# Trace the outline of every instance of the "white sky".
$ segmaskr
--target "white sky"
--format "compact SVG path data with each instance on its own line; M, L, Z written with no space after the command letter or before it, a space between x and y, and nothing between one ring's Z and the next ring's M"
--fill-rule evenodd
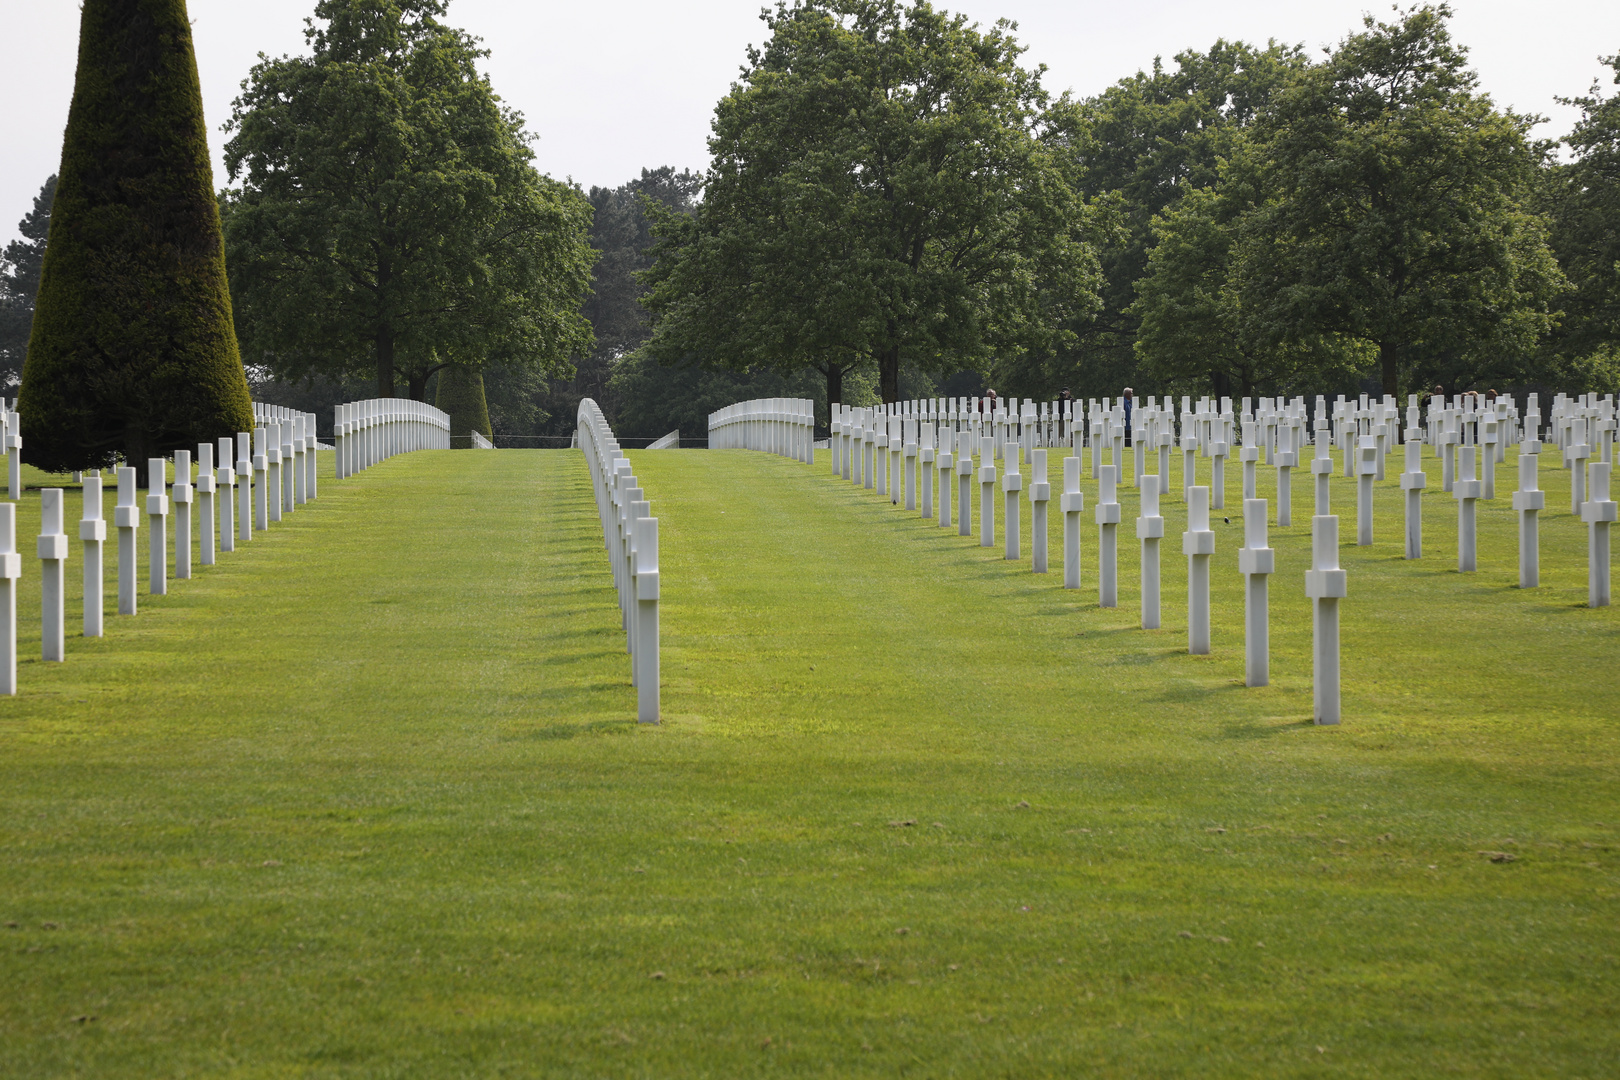
M610 0L606 3L533 4L503 0L453 0L448 21L482 38L492 54L487 63L495 90L527 116L541 170L585 185L614 186L661 164L703 169L712 108L735 78L747 44L761 42L760 0ZM1330 45L1358 27L1364 11L1390 21L1390 7L1342 0L1239 0L1224 4L1168 0L1156 4L1049 0L946 0L940 5L986 24L1005 16L1018 22L1027 62L1048 64L1047 87L1085 96L1184 48L1206 48L1217 38ZM1484 88L1500 104L1552 117L1537 133L1552 138L1568 132L1574 113L1552 99L1584 93L1595 78L1609 74L1596 57L1620 52L1620 4L1612 0L1543 0L1535 5L1504 0L1454 0L1453 37L1468 47ZM45 177L56 170L74 78L79 4L70 0L0 0L0 188L0 243L10 239ZM190 0L206 113L215 154L216 186L223 185L220 127L258 51L278 55L303 50L302 24L315 0Z

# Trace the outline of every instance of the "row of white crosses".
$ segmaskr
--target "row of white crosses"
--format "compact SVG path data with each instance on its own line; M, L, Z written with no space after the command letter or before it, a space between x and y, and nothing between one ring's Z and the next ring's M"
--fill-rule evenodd
M979 543L986 548L995 545L996 445L1001 441L1005 471L999 478L1004 505L1005 559L1021 559L1019 494L1024 488L1019 449L992 434L975 434L971 419L960 432L949 422L928 424L926 412L917 415L835 407L830 444L833 474L881 494L915 512L920 483L922 517L932 520L933 473L938 473L938 524L951 525L951 475L956 475L959 534L971 536L972 482L979 483ZM1326 724L1340 722L1336 601L1345 595L1345 572L1337 565L1337 518L1327 514L1325 496L1332 463L1319 484L1319 511L1313 522L1315 561L1305 580L1315 611L1315 719ZM1246 679L1251 686L1269 683L1269 616L1267 579L1274 570L1274 555L1267 543L1267 506L1264 499L1245 500L1246 540L1238 564L1247 581ZM1210 526L1211 488L1194 484L1185 491L1190 517L1182 539L1188 563L1188 650L1207 655L1211 646L1210 581L1216 538ZM1125 473L1122 456L1099 431L1098 443L1114 460L1098 467L1099 501L1094 513L1098 531L1099 606L1111 608L1118 604L1118 528L1122 521L1117 486ZM1148 630L1160 626L1160 545L1165 529L1158 507L1164 475L1143 473L1135 478L1142 497L1136 527L1141 549L1141 625ZM1081 587L1081 456L1065 456L1060 511L1064 516L1064 588ZM1027 488L1032 518L1032 570L1047 573L1046 514L1051 495L1046 447L1028 451L1033 479ZM1202 439L1220 460L1232 416L1216 413L1187 413L1195 418L1182 439L1192 455ZM1279 446L1292 446L1288 423L1267 425L1283 432ZM1274 451L1274 460L1286 468L1293 450ZM1155 421L1142 425L1141 443L1153 432Z
M807 463L812 462L814 453L814 405L811 399L781 398L763 398L736 403L709 414L709 449L736 448L765 451Z
M576 443L585 455L604 533L604 541L618 594L627 647L631 660L631 679L638 692L638 720L642 723L659 723L660 717L658 522L617 441L594 400L587 398L581 400L577 416Z
M313 415L254 402L255 430L197 445L195 479L191 451L179 450L173 455L174 483L168 485L168 459L149 458L146 506L138 504L139 477L135 467L117 468L118 499L112 523L117 537L118 614L138 615L137 536L144 510L149 532L148 590L155 596L168 593L168 517L175 517L175 579L192 578L193 533L198 533L200 565L215 565L218 552L229 552L316 496L317 448ZM41 561L42 659L57 662L66 660L64 580L69 546L63 488L41 491L41 530L36 551ZM99 472L84 474L82 512L79 529L84 561L83 637L104 636L104 547L108 524L102 513L103 479ZM16 694L16 587L22 560L16 546L15 504L0 502L0 693ZM194 530L192 506L198 508ZM214 467L216 444L220 466Z
M409 399L381 398L347 403L334 407L335 476L342 480L395 455L423 449L447 449L451 448L449 415L433 406Z
M8 497L14 502L20 500L22 488L21 481L21 457L22 441L19 416L15 409L15 397L8 402L0 398L0 452L7 457Z

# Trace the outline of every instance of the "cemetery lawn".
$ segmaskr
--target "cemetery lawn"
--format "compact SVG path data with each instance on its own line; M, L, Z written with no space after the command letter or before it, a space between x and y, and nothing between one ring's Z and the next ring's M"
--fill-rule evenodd
M1294 528L1272 530L1273 686L1242 687L1241 517L1217 511L1213 655L1185 654L1184 504L1165 500L1164 629L1137 630L1135 490L1124 491L1119 609L1096 607L1095 484L1086 480L1085 588L1064 592L1055 500L1049 576L923 521L812 467L749 451L631 453L661 525L665 724L641 729L586 468L578 452L505 450L408 454L343 483L326 476L317 502L129 617L108 616L104 640L77 638L81 553L71 525L68 663L39 662L37 490L23 499L20 697L0 703L0 1075L311 1077L568 1076L1614 1076L1620 1060L1620 615L1585 608L1585 528L1568 517L1568 476L1544 456L1543 588L1517 590L1511 454L1493 503L1480 505L1480 572L1455 573L1455 510L1431 458L1424 561L1400 558L1398 456L1378 492L1378 543L1356 548L1351 484L1334 482L1351 597L1343 603L1344 726L1310 725L1309 612L1301 590L1309 546L1310 476L1297 478Z

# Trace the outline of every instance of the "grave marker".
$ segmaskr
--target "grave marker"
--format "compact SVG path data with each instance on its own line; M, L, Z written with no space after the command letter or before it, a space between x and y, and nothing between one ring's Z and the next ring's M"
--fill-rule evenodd
M1617 519L1617 503L1610 498L1612 463L1594 460L1588 467L1590 474L1590 497L1582 506L1582 518L1589 526L1589 607L1601 607L1610 605L1611 566L1610 525Z
M1499 424L1495 413L1488 413L1483 421L1481 439L1482 452L1481 463L1481 498L1488 500L1495 500L1495 468L1498 450Z
M1048 478L1047 450L1043 448L1031 449L1031 461L1034 478L1029 490L1029 496L1032 506L1031 524L1032 534L1032 560L1033 572L1043 574L1048 572L1047 505L1050 499L1050 484Z
M216 561L216 519L215 502L216 478L213 462L213 446L205 442L198 445L198 467L196 491L200 520L200 563L204 566L214 565Z
M1317 429L1314 446L1314 455L1311 466L1315 484L1315 515L1330 514L1331 498L1331 482L1335 469L1331 454L1331 434L1323 429Z
M1422 462L1422 447L1421 432L1414 428L1407 431L1405 449L1405 470L1401 476L1401 486L1404 492L1405 510L1405 558L1409 560L1422 558L1422 494L1426 487L1426 474Z
M17 636L16 613L17 586L21 571L21 557L16 548L15 519L16 507L13 502L0 503L0 694L14 696L17 692Z
M1293 429L1286 426L1280 426L1278 432L1280 440L1279 448L1274 457L1278 475L1277 486L1277 526L1288 528L1291 524L1291 507L1292 469L1297 463L1297 454L1293 442Z
M42 659L48 662L65 661L65 571L69 542L65 530L64 493L62 489L49 488L41 490L41 527L37 550L42 564L41 583Z
M1242 497L1245 504L1256 497L1256 474L1260 450L1257 444L1257 429L1254 421L1248 420L1242 423L1242 445L1240 451L1240 458L1242 465Z
M1160 513L1160 500L1166 477L1162 475L1147 475L1142 478L1139 516L1136 523L1136 529L1140 544L1141 608L1141 628L1146 629L1158 629L1161 623L1160 584L1161 558L1161 543L1164 533L1164 521Z
M1475 446L1458 447L1460 476L1453 483L1453 497L1457 500L1459 509L1458 540L1458 568L1460 572L1471 572L1477 570L1476 503L1480 493L1480 483L1475 477Z
M1117 530L1121 517L1121 508L1117 500L1117 466L1105 465L1099 471L1099 502L1095 510L1095 518L1099 528L1099 606L1106 608L1117 608Z
M266 489L269 475L269 457L267 451L267 430L262 427L255 427L253 434L252 481L254 531L264 531L268 526L268 506Z
M637 628L634 658L638 699L638 722L656 724L660 722L659 610L660 588L658 549L658 518L643 515L633 520L633 538L636 570L634 582Z
M1358 546L1370 546L1373 542L1373 485L1377 475L1379 458L1378 439L1370 436L1361 436L1357 451L1357 516L1358 520L1357 539Z
M1060 500L1060 509L1064 518L1064 589L1078 589L1081 585L1081 526L1080 517L1084 507L1084 497L1080 489L1081 460L1077 454L1063 459L1064 475L1064 485Z
M80 527L84 565L83 576L83 637L103 637L104 580L103 545L106 538L106 522L103 518L102 477L98 474L83 476L83 503Z
M1306 594L1313 604L1313 721L1321 726L1340 723L1340 662L1338 601L1347 596L1347 573L1338 566L1338 517L1330 515L1316 515L1312 522L1313 567L1306 572Z
M952 503L951 492L953 484L953 452L956 436L950 425L946 424L941 427L939 435L940 447L935 462L938 474L937 482L938 490L938 524L942 527L949 527L953 521L951 507Z
M919 451L917 424L915 420L903 421L905 506L906 510L913 512L918 511Z
M1250 687L1269 685L1269 576L1275 571L1275 555L1268 543L1267 512L1265 500L1251 499L1244 502L1245 546L1239 550L1239 568L1246 581L1245 634L1245 661L1246 685Z
M1183 534L1183 550L1188 560L1188 652L1194 655L1207 655L1210 651L1210 560L1214 551L1214 534L1210 528L1210 492L1207 487L1196 486L1191 489L1188 505L1188 529Z
M1008 561L1021 559L1020 493L1023 488L1019 462L1020 452L1010 441L1007 446L1015 448L1006 455L1007 467L1003 479L1004 507L1005 557Z
M994 547L994 489L996 480L995 457L995 439L990 436L982 436L980 444L980 466L979 473L980 489L980 547Z
M175 476L172 488L176 529L175 538L175 576L177 580L189 579L191 575L192 538L191 533L191 509L194 491L191 483L191 456L189 451L181 450L175 452Z
M917 472L921 487L920 510L922 519L931 519L933 515L933 491L935 452L933 443L934 439L934 425L930 423L923 423L918 453Z
M119 615L135 615L138 611L137 556L136 537L139 521L137 473L133 467L119 467L117 471L118 501L115 507L114 525L118 532L119 548L118 555Z
M18 414L11 410L8 414L7 432L5 442L8 463L10 499L14 502L20 500L22 488L21 475L21 450L23 443L18 422Z
M1190 490L1196 483L1196 466L1197 438L1192 424L1184 424L1181 436L1181 447L1183 459L1183 468L1182 487L1184 503L1190 501Z
M281 425L268 423L263 429L266 439L265 453L267 464L265 501L268 524L281 522L283 504L282 485L283 473L282 462ZM393 433L391 424L387 435L392 438Z
M149 491L146 504L149 527L149 591L154 595L162 595L167 593L167 549L166 524L169 508L167 495L166 460L161 458L150 458L148 462L149 468Z
M958 489L957 516L960 536L971 536L972 485L974 474L973 457L972 452L973 440L970 423L956 438L957 453L956 464Z

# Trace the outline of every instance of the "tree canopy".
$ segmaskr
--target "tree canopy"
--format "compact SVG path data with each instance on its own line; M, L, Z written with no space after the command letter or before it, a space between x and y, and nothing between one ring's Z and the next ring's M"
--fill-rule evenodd
M235 337L191 29L183 0L87 0L82 4L78 63L19 400L26 460L50 472L109 466L118 454L135 463L252 427L251 403Z
M1022 68L1008 22L983 30L921 1L906 7L895 0L804 0L763 13L770 40L751 51L740 80L717 106L702 200L693 215L660 215L647 303L655 319L645 354L665 363L699 362L742 370L769 364L786 373L812 366L827 376L829 397L840 398L842 373L864 364L876 366L884 400L898 397L902 365L937 372L988 364L998 349L1050 349L1068 320L1093 308L1100 271L1087 237L1090 214L1068 181L1039 71Z
M1219 167L1275 93L1308 65L1300 48L1271 43L1264 48L1219 39L1205 51L1187 49L1175 55L1173 69L1155 59L1151 69L1123 79L1089 100L1073 103L1069 149L1077 190L1090 201L1107 203L1118 227L1100 233L1099 255L1104 276L1100 307L1094 316L1074 321L1074 341L1008 383L1012 392L1042 392L1057 384L1070 385L1079 393L1114 394L1127 382L1150 387L1177 373L1163 367L1140 370L1134 349L1144 311L1134 306L1137 284L1148 272L1149 253L1158 241L1155 219L1175 207L1186 193L1216 186Z
M1528 355L1552 323L1563 278L1546 244L1544 223L1531 207L1541 153L1527 137L1534 118L1496 109L1466 65L1466 50L1454 44L1446 27L1449 7L1415 7L1390 25L1366 18L1364 31L1347 37L1324 63L1310 68L1276 94L1220 181L1223 192L1247 205L1240 222L1239 288L1256 338L1295 347L1332 335L1357 340L1375 349L1383 393L1428 382L1426 367L1453 355Z
M0 254L0 387L10 388L19 384L27 349L57 179L54 173L46 180L34 201L32 210L18 223L19 239L11 241Z
M429 377L449 363L477 367L489 361L561 375L571 370L569 356L591 348L590 326L580 314L594 256L586 240L591 208L577 188L537 174L520 114L502 105L476 63L488 54L467 34L442 23L443 0L321 0L305 29L310 55L261 60L252 70L228 124L227 169L241 187L224 195L226 237L239 330L251 360L287 378L374 373L379 396L394 396L396 376L404 376L409 396L423 399Z
M1565 316L1550 343L1550 352L1560 368L1607 391L1620 390L1620 95L1605 96L1595 84L1587 96L1565 100L1581 109L1583 115L1565 142L1574 153L1574 161L1548 170L1546 207L1551 221L1550 241L1560 264L1572 283L1572 291L1561 300ZM1615 71L1614 82L1620 85L1620 54L1602 59Z

